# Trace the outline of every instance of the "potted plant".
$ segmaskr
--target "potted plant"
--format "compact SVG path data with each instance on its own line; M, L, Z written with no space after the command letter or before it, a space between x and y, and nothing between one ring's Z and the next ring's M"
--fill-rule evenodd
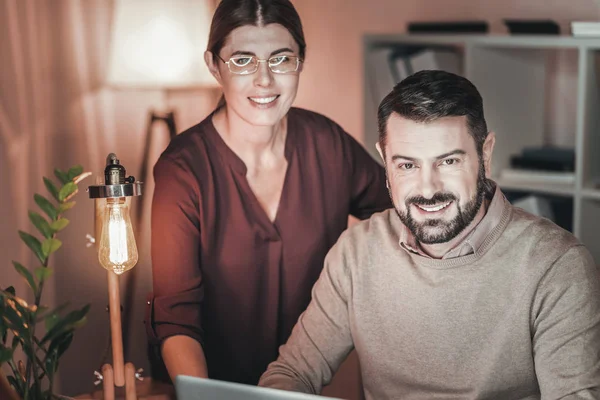
M40 239L32 234L22 231L17 232L21 239L35 255L40 265L30 270L17 261L12 262L15 269L25 280L29 288L33 293L33 304L29 304L22 298L18 296L13 287L0 288L0 367L7 363L11 373L4 377L0 369L0 398L3 390L9 391L3 395L17 396L25 400L49 400L61 398L54 393L53 380L59 366L59 360L72 342L74 331L85 323L90 304L68 312L68 303L52 309L43 305L42 301L43 287L54 271L48 266L51 255L61 248L62 243L57 237L70 222L63 215L76 204L72 199L78 193L78 183L92 173L84 173L82 166L75 166L66 171L54 169L54 174L59 181L59 185L44 176L43 180L46 188L52 197L52 201L38 193L34 195L35 202L45 216L35 211L29 211L29 219L41 235ZM16 360L16 351L20 348L25 357L26 362Z

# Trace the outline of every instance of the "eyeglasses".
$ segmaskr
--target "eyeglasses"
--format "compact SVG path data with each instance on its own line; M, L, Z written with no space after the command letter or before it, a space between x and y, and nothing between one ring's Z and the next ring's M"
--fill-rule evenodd
M259 59L254 56L243 56L231 57L227 62L217 54L215 54L219 59L227 65L230 72L239 75L246 75L255 73L258 69L259 63L266 62L271 72L278 74L283 74L296 72L303 60L296 56L281 55L271 57L265 60Z

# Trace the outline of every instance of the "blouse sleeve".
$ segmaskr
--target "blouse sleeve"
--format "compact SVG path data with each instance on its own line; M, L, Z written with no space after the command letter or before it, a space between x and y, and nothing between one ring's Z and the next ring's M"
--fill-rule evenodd
M149 298L146 322L146 329L151 343L158 343L170 336L179 335L191 336L202 344L201 305L203 298L203 286L200 261L199 185L194 176L181 161L162 155L154 168L155 189L152 204L151 239L151 249L153 280L153 293Z
M350 214L360 219L367 219L373 214L393 207L386 185L385 169L373 159L363 146L350 135L345 132L347 152L346 153L350 156L346 158L350 163L348 169L352 173L348 175L351 179L350 186L351 191Z

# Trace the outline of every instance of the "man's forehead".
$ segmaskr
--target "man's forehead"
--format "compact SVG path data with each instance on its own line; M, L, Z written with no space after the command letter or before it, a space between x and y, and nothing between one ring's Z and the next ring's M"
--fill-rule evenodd
M443 117L430 122L420 122L411 120L394 113L388 120L386 145L388 152L399 152L403 154L417 157L421 155L426 156L430 154L442 154L451 148L453 149L474 150L474 141L469 132L466 117L462 116ZM419 154L407 154L413 152Z

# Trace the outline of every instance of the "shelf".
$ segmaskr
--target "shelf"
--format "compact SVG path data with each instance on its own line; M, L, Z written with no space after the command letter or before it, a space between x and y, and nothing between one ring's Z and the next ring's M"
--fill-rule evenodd
M600 189L596 189L588 188L582 190L581 193L582 198L587 199L600 200Z
M528 48L543 49L576 49L580 48L593 49L600 49L600 38L584 38L565 35L481 35L425 34L376 34L365 36L365 40L368 44L375 45L399 45L397 44L409 45L444 44L449 45L457 44L464 45L478 45L490 47Z
M529 192L541 193L560 196L570 197L574 196L575 188L574 184L569 184L555 183L549 184L545 182L538 182L534 181L530 182L520 181L514 181L503 179L499 179L494 181L499 185L501 189L510 190Z

